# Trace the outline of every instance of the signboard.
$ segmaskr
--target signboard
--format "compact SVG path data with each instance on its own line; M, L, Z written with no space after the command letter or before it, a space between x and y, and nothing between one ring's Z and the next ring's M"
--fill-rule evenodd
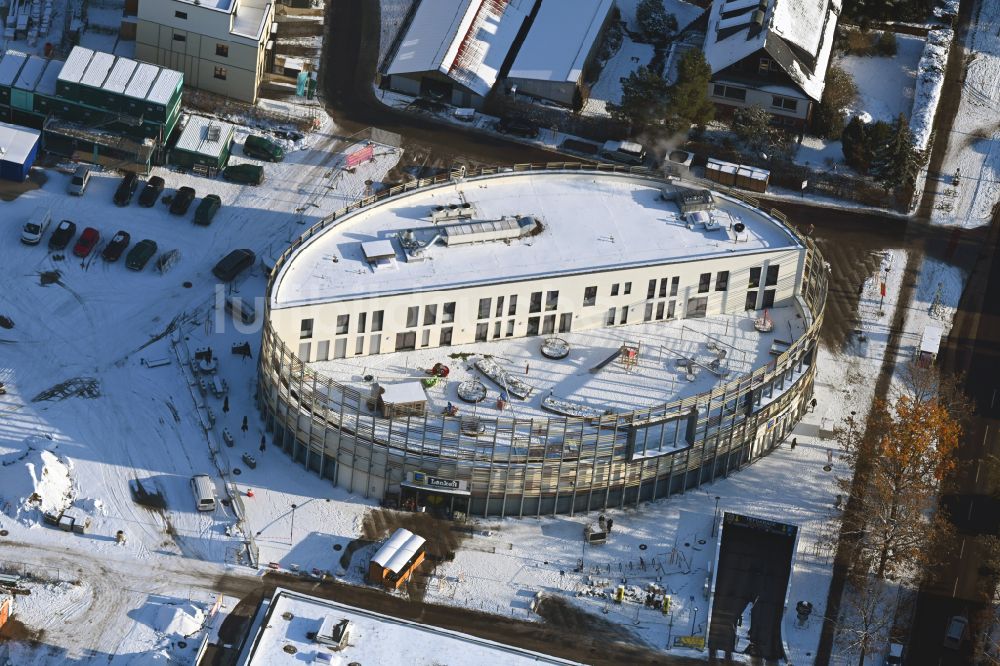
M349 153L346 157L346 168L349 169L355 168L359 165L367 161L370 161L374 159L374 144L370 143L364 147Z
M776 534L792 536L797 532L796 526L760 518L726 512L724 518L725 525L739 526Z
M413 483L432 488L447 490L463 490L464 486L463 482L459 480L432 476L428 475L423 472L414 472L412 476Z
M703 650L705 646L705 638L702 636L680 636L674 637L673 642L674 647L694 649L699 650Z

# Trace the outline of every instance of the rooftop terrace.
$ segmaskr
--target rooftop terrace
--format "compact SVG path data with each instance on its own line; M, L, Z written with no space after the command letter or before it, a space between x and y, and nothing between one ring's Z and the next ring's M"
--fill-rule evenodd
M272 309L315 303L343 301L407 292L506 282L611 269L662 264L723 255L799 247L798 239L776 219L725 195L715 193L716 207L696 224L686 224L676 204L661 197L662 183L637 177L599 173L546 172L480 177L417 190L352 213L307 241L289 257L276 277L271 294ZM490 221L494 242L458 242L459 231L469 232L469 222ZM374 261L363 252L364 242L391 240L395 256ZM431 220L434 207L458 205L471 212L471 219ZM508 218L531 217L541 223L540 232L517 237ZM408 259L399 237L411 229L422 260Z

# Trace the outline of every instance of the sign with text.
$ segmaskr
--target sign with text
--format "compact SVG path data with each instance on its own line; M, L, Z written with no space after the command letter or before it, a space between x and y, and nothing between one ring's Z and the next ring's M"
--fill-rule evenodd
M703 650L705 646L705 638L702 636L680 636L674 637L673 642L674 647L694 649L699 650Z
M374 159L374 144L370 143L364 147L349 153L346 157L346 168L350 169L354 168L363 163Z

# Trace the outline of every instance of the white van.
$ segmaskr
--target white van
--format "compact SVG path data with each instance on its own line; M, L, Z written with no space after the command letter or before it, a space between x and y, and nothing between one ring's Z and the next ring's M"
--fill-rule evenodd
M228 295L225 300L225 308L228 313L245 324L252 324L256 318L255 308L251 301L236 296Z
M21 242L30 245L35 245L40 242L51 221L51 214L49 209L44 207L37 207L23 227L21 237Z
M208 475L200 474L192 477L191 482L192 490L198 511L214 511L216 507L215 488L213 483Z
M85 165L79 165L72 177L68 187L68 191L71 195L82 196L85 191L90 179L92 171L92 167Z
M646 157L646 152L642 145L634 142L624 141L606 141L600 149L600 155L609 159L619 162L632 165L640 166L644 164Z

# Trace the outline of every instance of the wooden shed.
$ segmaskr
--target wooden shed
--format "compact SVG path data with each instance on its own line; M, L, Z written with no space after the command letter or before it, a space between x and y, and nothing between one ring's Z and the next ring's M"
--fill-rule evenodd
M0 629L4 626L13 613L13 602L10 596L2 595L4 596L0 596Z
M382 386L378 398L378 409L384 418L390 418L412 415L419 416L424 415L426 408L426 395L420 382L414 381Z
M404 528L399 528L393 534L371 559L369 564L368 583L383 585L387 589L396 590L410 577L413 572L423 561L425 557L424 545L426 540Z

